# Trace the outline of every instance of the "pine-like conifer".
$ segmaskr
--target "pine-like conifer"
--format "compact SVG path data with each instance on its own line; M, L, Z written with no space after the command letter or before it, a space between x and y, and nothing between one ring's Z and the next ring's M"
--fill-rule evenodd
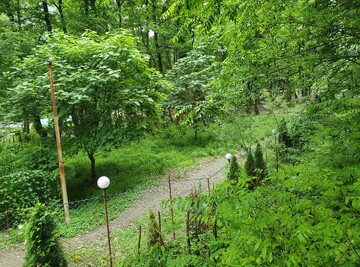
M39 266L60 267L68 266L62 249L59 242L59 237L56 231L56 225L52 217L52 215L45 205L41 204L37 204L34 208L28 223L26 253L24 267L35 267Z
M244 165L245 171L248 176L252 177L256 176L255 169L255 161L251 151L251 149L247 154L246 160Z
M263 158L263 154L262 149L260 144L258 143L256 147L255 154L255 173L257 178L261 180L267 176L267 169L266 164Z
M232 155L230 162L229 170L228 175L228 179L231 181L238 181L238 175L239 167L236 156Z

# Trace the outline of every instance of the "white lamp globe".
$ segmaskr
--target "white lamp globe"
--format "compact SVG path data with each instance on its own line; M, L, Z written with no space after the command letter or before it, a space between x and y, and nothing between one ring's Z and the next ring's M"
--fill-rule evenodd
M106 176L100 176L102 177L98 178L97 183L98 187L102 189L107 189L109 187L110 183L110 179Z
M225 157L229 162L231 160L232 156L232 154L231 153L227 153L225 156Z

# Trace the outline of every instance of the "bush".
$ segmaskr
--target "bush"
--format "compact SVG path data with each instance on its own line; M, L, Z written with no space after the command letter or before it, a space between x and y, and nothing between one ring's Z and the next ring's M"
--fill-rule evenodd
M49 203L59 198L59 188L58 179L51 173L46 171L32 170L25 171L21 170L8 175L0 177L0 194L2 197L0 200L0 221L7 221L6 225L0 225L3 228L15 227L23 221L23 213L24 209L32 207L38 202L43 203Z

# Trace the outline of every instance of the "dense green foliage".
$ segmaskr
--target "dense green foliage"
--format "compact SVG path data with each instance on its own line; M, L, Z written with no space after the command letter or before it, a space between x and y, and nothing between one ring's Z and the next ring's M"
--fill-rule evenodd
M359 234L360 226L358 218L360 213L359 182L360 171L357 161L342 159L340 166L327 164L334 158L323 147L333 148L326 145L327 141L319 140L319 131L315 130L306 134L309 139L307 148L291 152L297 154L297 165L282 163L278 174L274 168L268 169L269 175L260 185L249 189L247 176L242 173L236 186L226 180L210 196L205 195L176 199L172 204L181 223L176 225L178 232L176 241L167 240L159 259L165 266L313 266L356 266L360 264L360 238ZM130 257L118 266L126 266L139 261L141 263L154 254L137 257ZM187 231L183 232L183 225L187 225L193 218L197 223L189 238ZM288 124L298 123L298 118L294 117ZM162 229L172 229L165 225ZM264 147L272 148L271 143ZM306 127L306 121L300 127ZM269 166L275 167L274 163Z
M111 176L113 192L132 191L128 198L133 199L141 186L153 183L156 176L166 169L186 166L198 158L227 152L236 153L241 147L248 151L242 174L232 163L229 173L233 181L219 186L210 197L196 194L188 198L173 201L172 205L184 218L186 231L173 242L168 242L164 234L164 244L125 260L125 264L152 266L159 264L170 266L257 266L359 266L359 227L360 91L359 44L360 2L355 0L287 0L209 0L131 1L85 0L17 1L11 0L0 3L0 102L0 219L8 219L7 214L19 214L13 225L7 224L5 228L16 226L22 217L21 212L37 202L49 203L59 195L55 191L56 152L52 123L47 60L52 57L54 77L70 199L88 198L97 193L93 186L96 171ZM76 211L74 228L69 227L67 233L86 230L89 226L81 220L82 212ZM15 129L5 126L4 121L10 125L15 121L23 125ZM100 204L96 203L89 209L91 214ZM242 116L252 111L259 116ZM262 141L253 151L248 148ZM116 210L126 205L117 203ZM89 173L87 159L92 162ZM279 114L288 113L284 119ZM271 115L259 115L265 111ZM26 194L22 199L19 192Z
M1 196L0 205L1 214L0 215L1 222L0 228L11 228L24 221L24 216L26 213L26 209L33 207L38 202L50 204L49 203L59 200L59 189L58 178L50 172L35 170L19 170L8 175L0 176L0 185L1 183L0 192Z
M26 255L24 267L31 267L42 266L55 267L68 266L61 247L59 241L59 237L56 231L56 225L54 219L52 218L53 214L42 204L37 204L33 209L30 219L27 226L28 227L27 232Z

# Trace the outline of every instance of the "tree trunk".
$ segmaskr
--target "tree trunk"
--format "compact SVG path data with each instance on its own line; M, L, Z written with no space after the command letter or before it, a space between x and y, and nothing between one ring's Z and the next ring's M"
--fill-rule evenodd
M95 161L94 152L87 152L87 154L91 164L90 167L90 175L91 181L95 181L96 182L95 162L96 163Z
M257 96L254 101L254 111L256 115L259 115L260 114L259 109L260 100Z
M156 50L157 57L158 63L158 68L161 73L164 73L162 58L159 42L159 37L157 32L155 32L154 35L154 42Z
M47 137L47 133L45 129L43 127L41 123L41 120L39 115L34 115L33 117L33 121L34 127L36 131L39 135L41 138L45 138Z
M198 138L198 127L195 127L194 134L194 141L197 142Z
M15 17L13 11L13 9L11 7L9 2L7 1L6 0L4 4L5 6L5 12L9 19L13 22L15 22Z
M28 120L24 120L23 125L23 131L22 133L24 137L23 141L26 142L28 142L30 139L30 135L29 137L30 131L30 124Z
M58 4L57 8L59 12L61 20L62 28L64 33L67 33L66 23L65 18L63 12L63 2L62 0L58 0Z
M92 12L95 12L96 10L96 0L89 0L90 4L90 5Z
M88 15L89 13L89 1L88 0L84 0L84 11L85 15Z
M253 102L251 94L251 90L252 90L251 86L251 82L249 80L247 83L247 89L248 89L246 93L245 105L246 113L250 113L251 111L251 109Z
M20 30L22 25L21 18L21 5L20 0L17 1L16 11L17 17L17 21L19 28Z
M291 95L290 86L290 82L289 78L288 73L286 73L285 80L285 98L288 103L291 101Z
M161 73L164 73L163 62L161 51L159 43L159 35L156 29L154 29L154 42L158 64L157 63L158 69ZM151 11L152 13L152 18L154 25L158 25L158 21L156 15L157 7L155 1L152 1Z
M116 2L118 9L118 16L119 26L121 29L122 21L122 15L121 17L122 9L122 4L121 0L116 0Z
M25 134L29 134L30 132L30 124L28 120L24 120L23 125L23 133Z
M52 32L52 27L50 19L50 14L48 9L48 5L46 1L42 1L43 10L44 14L44 20L46 24L47 30L48 32Z

